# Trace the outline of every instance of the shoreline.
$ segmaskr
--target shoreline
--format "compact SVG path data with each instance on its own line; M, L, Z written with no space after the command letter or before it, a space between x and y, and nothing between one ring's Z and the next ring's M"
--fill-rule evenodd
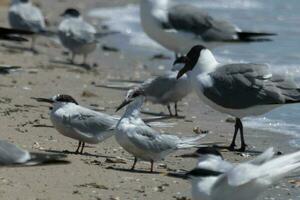
M81 105L94 108L113 115L122 115L124 110L114 113L115 108L120 102L126 91L111 90L95 86L112 78L121 79L144 80L151 77L151 73L145 69L141 60L131 58L121 52L105 52L101 48L90 57L89 61L97 64L98 67L88 70L65 63L67 56L64 49L50 40L40 37L37 42L37 49L42 52L38 55L33 55L29 52L24 52L17 48L9 49L0 44L0 64L6 64L22 66L22 70L11 74L1 76L0 85L1 95L0 99L1 131L1 139L10 141L30 151L39 152L51 151L68 153L75 150L78 142L62 136L55 129L47 127L51 125L48 113L48 108L45 104L37 103L29 98L34 97L50 97L58 93L64 93L72 95ZM0 179L0 199L27 199L42 200L63 199L67 200L92 199L98 200L139 199L158 199L177 200L190 198L190 186L188 182L164 176L161 173L178 170L189 170L195 166L197 160L189 159L183 159L177 156L194 150L188 150L177 152L168 156L166 160L155 164L155 170L160 173L148 174L150 163L138 162L136 172L128 171L133 161L132 156L122 150L113 137L97 145L87 145L86 152L83 156L68 154L69 165L29 167L23 168L2 168ZM180 135L193 135L194 126L211 132L203 142L221 142L229 146L233 132L233 124L225 122L228 116L217 112L200 102L197 96L193 93L183 100L179 105L181 115L186 115L185 119L170 119L165 121L175 123L174 127L154 129ZM262 151L271 146L283 154L297 150L288 144L292 136L267 131L245 128L246 141L254 151ZM56 17L66 8L75 5L85 11L89 10L93 5L102 6L117 6L138 1L105 0L100 2L89 0L84 2L77 0L68 0L62 1L53 0L49 1L40 1L44 12L49 15L49 19L52 24L57 24L60 19ZM276 200L299 199L300 195L299 185L293 184L291 180L300 181L299 177L287 177L276 186L269 188L258 200L275 198ZM225 158L233 162L240 162L252 158L258 154L254 152L243 154L223 151ZM167 109L158 105L145 104L145 108L158 113L162 111L167 114ZM7 26L6 17L7 8L1 7L0 22ZM23 46L19 44L0 42L9 46ZM82 62L80 57L76 62ZM156 62L148 61L154 65ZM29 43L24 45L29 47Z

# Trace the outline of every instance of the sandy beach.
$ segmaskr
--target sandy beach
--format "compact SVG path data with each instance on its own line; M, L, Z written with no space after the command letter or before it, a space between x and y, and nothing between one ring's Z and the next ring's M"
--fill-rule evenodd
M190 191L190 184L186 181L164 176L163 173L192 169L195 165L196 161L192 159L182 159L179 155L192 151L181 151L167 157L165 161L155 164L155 173L149 173L150 163L139 162L134 172L128 170L132 165L133 157L123 150L117 143L113 137L98 145L88 145L83 156L70 153L76 149L78 142L62 136L53 128L48 114L49 110L48 105L36 102L30 97L50 97L56 94L63 93L73 96L81 105L114 115L121 115L123 110L115 114L115 108L121 101L125 92L97 87L111 79L144 80L152 76L143 66L141 60L129 58L121 52L113 52L105 51L99 48L89 59L93 66L89 71L79 66L71 65L66 62L69 57L61 46L49 39L40 37L37 43L37 48L40 52L37 56L23 49L31 44L1 42L0 49L0 64L22 66L21 70L5 75L1 75L0 84L0 92L1 139L7 140L20 146L30 151L41 152L61 152L66 153L71 164L20 168L1 168L0 181L0 199L5 200L52 200L56 199L73 200L81 199L102 200L145 199L186 200L191 198ZM193 130L196 127L210 132L204 142L220 142L226 146L230 143L233 131L233 124L226 122L228 116L217 112L200 102L197 96L193 93L180 103L180 115L184 115L185 119L173 119L165 120L166 123L174 123L173 127L155 129L180 135L194 135ZM292 136L250 129L245 129L246 141L249 145L251 150L244 154L223 151L225 158L233 162L237 162L253 158L258 153L271 146L283 154L296 151L288 144ZM93 0L42 0L38 2L53 27L58 24L60 20L59 16L66 8L75 6L84 12L94 7L119 6L139 1L111 0L102 0L97 2ZM300 199L300 177L287 177L277 185L267 190L259 199L294 200ZM7 3L0 1L0 20L1 26L7 26ZM146 104L144 108L155 112L168 112L166 108L158 105ZM82 58L78 58L77 62L80 63Z

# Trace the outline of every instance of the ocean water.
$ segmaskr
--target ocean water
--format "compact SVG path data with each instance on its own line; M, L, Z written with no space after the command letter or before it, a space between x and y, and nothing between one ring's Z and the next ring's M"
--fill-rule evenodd
M186 2L195 4L208 12L213 16L228 20L239 26L242 30L257 31L262 31L278 33L272 42L232 45L222 46L212 50L220 62L246 62L265 63L269 64L272 70L277 73L287 74L291 76L300 84L300 0L287 0L289 1L278 0L190 0ZM125 49L127 53L134 57L134 56L142 54L149 57L160 52L173 57L173 53L166 50L146 36L140 25L139 12L139 5L129 5L124 7L106 8L97 8L90 11L89 16L97 18L101 18L104 24L108 25L111 29L121 31L120 35L107 39L111 44L119 47ZM257 118L245 118L245 126L266 130L295 135L299 138L290 143L300 147L300 105L290 105L281 107ZM163 63L164 67L153 68L153 73L162 70L166 70L170 65L169 61L158 61ZM151 66L159 66L159 62L157 65L153 64ZM183 2L183 0L177 0L177 2Z

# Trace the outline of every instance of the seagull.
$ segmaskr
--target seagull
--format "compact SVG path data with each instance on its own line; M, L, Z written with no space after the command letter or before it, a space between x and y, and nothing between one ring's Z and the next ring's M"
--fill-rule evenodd
M40 9L32 4L30 0L11 0L11 4L8 13L8 17L10 25L13 28L22 30L29 31L36 33L36 34L32 35L31 51L36 52L35 48L36 35L37 34L43 33L46 31L45 18L42 13Z
M69 163L66 161L62 159L66 157L66 155L62 154L57 154L35 153L31 153L27 151L22 149L15 145L3 140L0 140L0 166L29 166L45 164L64 163Z
M273 148L269 148L265 152L254 159L243 163L235 164L225 161L218 154L209 154L209 152L205 152L199 153L200 157L196 168L187 173L184 177L190 179L192 187L192 200L242 200L254 200L264 191L269 187L276 183L292 172L298 171L300 167L300 151L274 158L275 154Z
M212 48L221 44L230 43L265 41L270 41L270 39L264 37L277 35L273 33L257 32L251 32L242 30L235 25L227 21L220 19L216 19L212 17L206 12L194 5L183 3L172 5L169 0L141 0L140 5L140 14L142 27L147 35L165 48L175 52L176 56L186 53L190 48L199 43Z
M270 70L268 65L261 64L245 63L222 64L217 62L210 50L200 45L195 45L188 53L188 54L177 59L173 64L184 64L184 67L178 72L177 79L186 73L191 80L194 88L202 101L217 111L228 114L236 118L234 135L229 149L234 151L236 137L239 129L241 138L241 146L240 151L245 151L246 145L244 140L242 118L249 116L257 116L268 112L282 105L300 103L300 89L290 76L278 74L273 74Z
M185 97L192 91L191 82L187 77L188 76L183 76L181 79L177 80L177 75L178 71L167 71L164 75L153 78L147 80L141 84L129 90L126 95L125 101L128 101L138 94L142 92L145 96L147 100L155 104L167 105L170 116L173 116L170 104L174 102L175 116L178 116L177 102L181 100Z
M84 58L83 64L86 65L87 56L95 50L97 46L97 32L94 26L85 21L78 10L72 8L68 8L61 16L64 18L59 25L59 29L58 34L61 42L64 47L71 51L72 55L71 63L74 63L75 56L78 54L83 54Z
M65 136L79 141L77 148L75 152L77 155L78 153L82 154L86 143L93 144L97 144L102 142L112 136L115 132L115 127L121 117L113 116L107 114L89 109L79 105L78 103L72 96L64 94L58 94L50 98L39 98L31 97L39 102L44 102L49 103L53 106L50 111L50 118L56 130L60 133ZM150 122L159 120L161 118L147 118L146 121Z
M127 109L119 121L116 127L116 132L115 137L118 143L128 152L134 156L134 162L131 170L134 170L138 159L151 162L151 172L153 172L153 165L155 161L163 160L167 155L177 150L182 149L191 148L200 146L199 141L206 135L204 134L200 135L196 137L187 137L181 138L177 136L173 135L166 134L162 134L148 126L143 121L139 116L141 108L145 99L144 94L140 93L135 96L130 100L122 103L117 109L117 111L127 105Z
M69 95L63 94L59 94L49 98L32 98L40 102L46 102L52 104L52 107L50 113L50 118L54 126L58 132L65 136L79 141L78 146L75 152L77 155L78 153L82 154L86 143L92 144L96 144L102 142L112 136L114 133L115 126L118 121L118 119L104 113L98 112L92 110L79 105L75 99Z

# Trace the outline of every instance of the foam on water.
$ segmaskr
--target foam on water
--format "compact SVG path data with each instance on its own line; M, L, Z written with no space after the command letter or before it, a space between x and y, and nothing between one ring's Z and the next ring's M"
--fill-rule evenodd
M254 0L213 0L205 0L197 1L185 0L186 2L198 4L202 8L206 10L213 16L228 20L247 30L261 30L271 32L279 33L273 42L255 43L238 45L224 46L214 50L214 53L219 61L224 63L241 62L266 63L270 65L272 71L276 73L292 75L299 84L300 82L300 51L299 47L300 35L300 14L298 11L300 8L300 1L296 0L291 0L288 2L280 0L266 0L262 1ZM114 30L121 32L121 36L112 39L111 41L120 48L132 53L132 55L141 55L141 53L147 56L160 52L173 56L171 52L166 50L152 40L144 33L140 24L139 9L139 5L129 5L124 7L102 8L92 10L89 14L92 17L100 18L104 19L104 23ZM249 118L245 119L245 126L292 135L299 137L290 143L294 146L300 145L300 127L299 123L300 115L300 106L294 105L281 107L259 118Z

